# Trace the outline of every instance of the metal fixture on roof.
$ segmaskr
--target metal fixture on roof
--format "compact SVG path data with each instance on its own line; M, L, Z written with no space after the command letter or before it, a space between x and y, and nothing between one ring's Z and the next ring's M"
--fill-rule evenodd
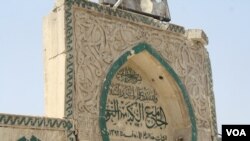
M167 0L100 0L98 1L102 4L109 5L113 6L113 9L121 8L122 9L131 11L137 13L152 17L156 19L158 19L162 21L169 22L171 19L168 4Z

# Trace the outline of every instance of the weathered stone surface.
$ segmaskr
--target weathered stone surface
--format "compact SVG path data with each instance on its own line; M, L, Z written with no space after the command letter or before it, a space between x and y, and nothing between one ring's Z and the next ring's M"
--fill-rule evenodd
M205 34L203 30L197 29L190 29L186 31L187 38L194 41L195 43L195 41L198 42L202 43L203 45L207 45L208 43L208 38L206 34Z
M65 56L66 58L64 27L65 27L64 22L64 11L63 6L56 8L56 11L52 12L47 16L44 18L43 25L43 29L44 51L43 49L44 57L44 65L45 87L45 115L49 117L53 117L62 118L64 117L64 100L65 94L64 96L65 90Z
M100 123L98 122L100 110L99 110L100 92L103 85L103 81L110 67L119 56L126 51L143 42L150 44L171 66L181 79L185 86L191 99L196 118L196 123L199 134L199 129L206 129L206 132L202 132L202 135L205 134L211 139L216 133L214 133L216 126L213 126L215 117L213 107L214 103L211 91L212 86L210 85L211 73L208 55L203 42L197 42L199 36L186 36L183 30L176 30L180 27L172 24L156 23L159 21L149 20L151 18L142 18L142 16L128 12L120 12L124 14L118 14L119 10L114 12L110 9L97 6L91 6L87 3L81 5L83 9L76 5L71 6L72 15L69 17L68 21L73 33L70 39L73 43L68 45L73 48L69 56L74 56L72 63L74 64L75 80L74 102L77 106L67 113L72 113L79 123L79 138L86 140L101 140L100 129L96 128ZM190 133L184 134L183 136L190 137ZM161 28L164 24L168 28Z
M51 14L44 19L44 38L45 86L46 116L58 118L32 117L0 114L0 136L7 140L39 140L102 141L121 141L128 140L137 141L141 140L150 141L182 140L189 141L213 141L217 140L216 118L209 57L205 46L209 41L202 30L186 30L181 26L162 22L153 18L119 9L115 10L109 7L85 1L71 0L62 1L58 0L55 8Z

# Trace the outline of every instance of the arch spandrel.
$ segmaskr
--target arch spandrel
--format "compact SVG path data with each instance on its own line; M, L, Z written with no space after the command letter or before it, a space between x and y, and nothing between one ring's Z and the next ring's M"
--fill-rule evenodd
M196 141L196 127L193 110L186 91L182 83L171 67L162 59L160 55L147 44L143 43L136 46L131 50L125 53L118 59L114 63L111 67L104 82L104 83L101 95L100 114L100 125L102 136L104 141L115 140L126 140L128 139L133 141L146 140L175 140L179 138L190 141Z

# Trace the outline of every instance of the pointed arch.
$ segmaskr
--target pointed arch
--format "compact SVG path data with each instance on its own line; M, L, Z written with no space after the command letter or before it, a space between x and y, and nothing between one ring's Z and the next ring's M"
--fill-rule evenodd
M109 70L107 74L101 91L100 102L100 103L99 124L101 133L103 140L104 141L109 141L109 137L107 128L105 115L106 107L106 103L109 92L109 89L111 85L112 80L116 73L124 64L128 62L130 58L139 54L143 52L146 52L156 60L161 66L172 78L176 84L180 92L182 97L185 104L184 104L187 110L187 114L191 125L191 129L192 135L190 135L192 141L197 141L197 130L195 116L193 108L188 94L186 89L184 85L178 76L168 63L148 44L146 43L140 43L134 47L130 50L121 55L112 65Z

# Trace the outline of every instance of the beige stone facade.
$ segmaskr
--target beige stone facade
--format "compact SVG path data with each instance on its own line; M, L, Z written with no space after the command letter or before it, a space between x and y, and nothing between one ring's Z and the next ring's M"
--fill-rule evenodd
M66 55L65 44L65 31L64 12L62 4L61 6L57 7L55 7L54 11L44 18L43 23L43 29L44 51L44 62L45 90L45 115L49 117L53 117L62 118L64 117L64 96L61 94L65 93L65 59Z
M205 47L208 43L207 37L202 30L192 29L186 30L181 26L159 21L150 17L118 9L114 9L87 1L67 0L66 2L58 1L54 10L44 20L44 40L45 84L45 96L46 118L8 115L0 114L0 136L14 131L15 135L5 140L13 140L24 137L28 139L35 137L45 141L54 140L101 141L123 141L127 140L138 141L216 141L217 134L216 119L211 71L209 57Z

